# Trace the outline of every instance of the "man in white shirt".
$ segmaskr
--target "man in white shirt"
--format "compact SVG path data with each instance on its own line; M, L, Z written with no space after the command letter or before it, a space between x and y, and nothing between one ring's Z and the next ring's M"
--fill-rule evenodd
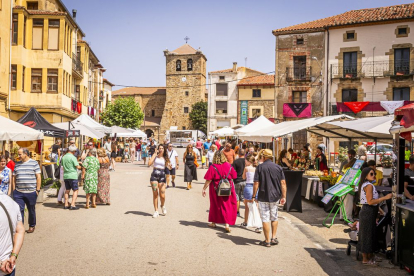
M169 187L170 175L171 177L172 183L172 187L175 187L175 183L176 169L178 170L179 166L178 153L173 149L173 145L170 143L169 142L167 150L167 154L169 158L171 165L172 169L171 170L167 167L166 166L165 172L166 176L167 188L169 188Z
M109 159L111 159L111 138L108 138L104 145L105 152Z
M22 218L20 210L19 205L15 202L7 195L1 192L0 193L0 214L0 275L14 275L15 271L14 270L19 252L21 248L23 243L24 235L25 230L22 222ZM10 217L10 223L8 222ZM4 207L6 211L2 208Z

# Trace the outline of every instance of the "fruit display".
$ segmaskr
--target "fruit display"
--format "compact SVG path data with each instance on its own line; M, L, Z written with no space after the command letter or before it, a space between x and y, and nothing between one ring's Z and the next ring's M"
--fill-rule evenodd
M332 175L325 176L323 175L318 177L320 178L320 181L325 181L329 183L331 185L337 184L336 183L338 179L338 176L333 177Z
M307 170L304 174L304 175L311 176L322 176L325 174L321 171L315 170Z

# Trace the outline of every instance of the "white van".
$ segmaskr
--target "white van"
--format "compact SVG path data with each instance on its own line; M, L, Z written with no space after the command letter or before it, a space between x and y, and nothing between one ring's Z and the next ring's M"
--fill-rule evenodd
M197 137L198 138L204 139L206 137L205 133L199 130L183 130L171 129L167 131L166 132L167 140L171 143L172 143L174 147L186 147L189 143L197 141Z

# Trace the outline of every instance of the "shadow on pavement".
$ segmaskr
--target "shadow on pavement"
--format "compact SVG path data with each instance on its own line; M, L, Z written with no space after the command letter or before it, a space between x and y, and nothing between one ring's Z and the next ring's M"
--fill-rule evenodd
M338 238L335 238L328 240L333 243L340 244L348 244L349 240L350 239Z
M45 202L47 203L43 203L43 207L44 206L48 208L61 209L63 210L64 205L58 205L57 203L53 202L54 203L50 202Z
M144 212L138 211L128 211L124 213L127 214L131 214L143 216L152 216L152 214Z
M185 221L181 220L178 222L182 225L187 226L192 226L202 228L208 228L208 226L207 222L193 221Z
M259 244L259 240L246 238L241 236L234 236L230 234L224 233L217 233L218 237L220 238L229 240L233 242L234 244L239 245L257 245Z

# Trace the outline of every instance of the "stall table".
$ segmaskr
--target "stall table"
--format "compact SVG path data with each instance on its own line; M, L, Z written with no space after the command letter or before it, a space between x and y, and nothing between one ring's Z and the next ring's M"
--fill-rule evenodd
M406 266L412 270L414 270L414 216L414 201L406 199L406 204L396 204L398 216L398 223L396 223L398 236L398 252L399 260L400 264Z
M287 187L286 204L285 203L284 208L288 213L292 210L299 211L297 212L302 212L301 189L302 191L301 185L302 187L302 176L304 172L305 171L295 171L285 170L284 173Z
M319 177L304 175L303 174L302 179L301 196L308 200L310 199L311 189L313 180L314 181L319 181Z

